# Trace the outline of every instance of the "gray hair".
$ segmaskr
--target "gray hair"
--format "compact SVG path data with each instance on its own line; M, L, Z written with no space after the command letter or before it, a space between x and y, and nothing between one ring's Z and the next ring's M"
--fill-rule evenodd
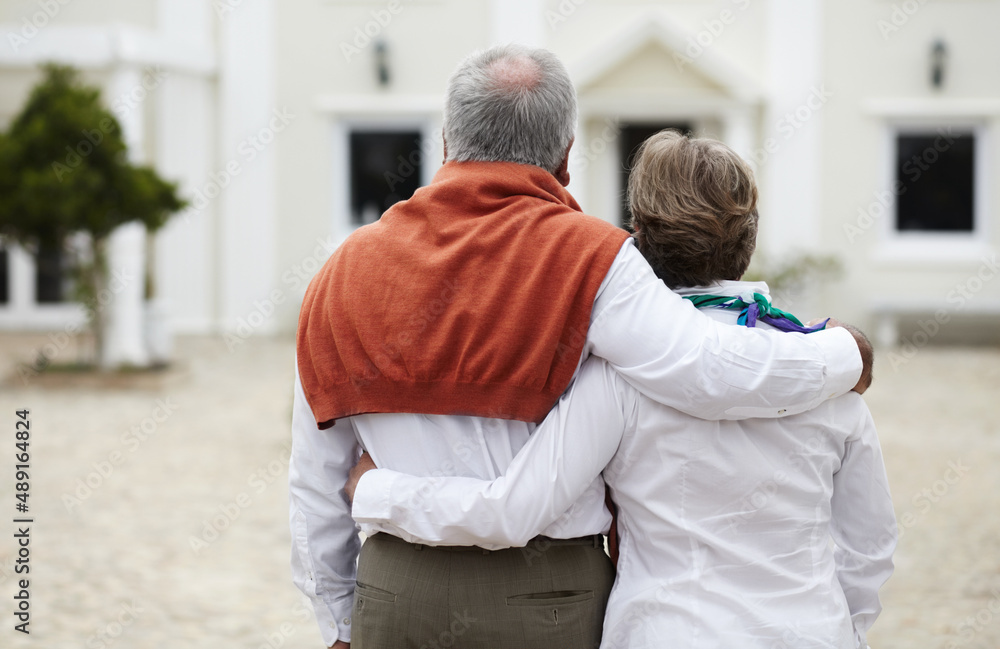
M444 131L449 161L502 161L535 165L553 173L558 168L574 135L577 116L576 93L565 67L554 54L546 50L510 44L475 53L464 59L449 81L444 118Z

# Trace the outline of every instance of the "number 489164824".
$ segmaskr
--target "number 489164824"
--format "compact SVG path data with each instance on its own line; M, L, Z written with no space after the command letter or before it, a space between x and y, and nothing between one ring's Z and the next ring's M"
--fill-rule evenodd
M15 466L16 493L17 507L18 512L25 513L28 509L27 504L30 486L28 470L30 466L29 442L30 438L30 423L28 410L20 410L15 413L18 418L15 435L16 441L15 445L18 452L14 455L17 462Z

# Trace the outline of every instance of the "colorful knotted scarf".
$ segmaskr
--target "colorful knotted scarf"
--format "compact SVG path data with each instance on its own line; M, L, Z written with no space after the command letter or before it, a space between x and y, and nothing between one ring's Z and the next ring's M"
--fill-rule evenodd
M770 325L782 331L790 332L809 333L825 329L828 319L816 325L809 327L805 326L793 315L783 311L771 305L769 300L764 294L747 292L738 296L700 295L684 296L698 308L714 307L741 311L737 323L749 327L755 327L758 320Z

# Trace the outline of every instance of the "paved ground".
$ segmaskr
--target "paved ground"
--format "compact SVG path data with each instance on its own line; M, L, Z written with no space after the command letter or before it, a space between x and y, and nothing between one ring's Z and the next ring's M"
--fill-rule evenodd
M0 336L0 376L10 376L0 390L0 449L0 543L0 647L239 648L316 648L322 646L315 623L289 579L286 489L292 368L291 340L251 340L231 353L220 338L180 339L178 365L164 374L110 379L90 377L20 377L13 369L18 361L30 361L47 342L45 336ZM897 573L884 590L885 610L870 638L874 649L931 649L951 647L998 649L1000 640L1000 349L923 350L908 360L881 355L876 384L867 396L879 425L903 536L897 555ZM32 425L31 540L31 636L14 632L15 561L13 468L15 409L30 408ZM62 362L73 360L69 349L56 358Z

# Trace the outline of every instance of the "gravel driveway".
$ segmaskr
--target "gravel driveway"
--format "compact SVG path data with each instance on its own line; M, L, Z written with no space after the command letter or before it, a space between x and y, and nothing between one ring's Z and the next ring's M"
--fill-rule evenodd
M45 336L4 334L0 339L0 415L7 431L0 462L0 588L3 604L1 647L240 648L315 649L323 645L311 613L290 581L287 518L287 464L293 359L292 339L250 339L230 352L222 338L183 338L178 341L178 362L168 372L107 377L67 374L21 377L14 364L31 360L48 341ZM1000 648L1000 349L926 349L909 359L880 355L875 385L867 396L878 423L903 536L896 557L896 574L882 592L885 609L869 640L875 649L931 649L951 647ZM30 575L17 574L14 474L15 410L31 409ZM30 637L15 631L14 598L25 575L30 579ZM56 362L72 361L72 350L62 350Z

